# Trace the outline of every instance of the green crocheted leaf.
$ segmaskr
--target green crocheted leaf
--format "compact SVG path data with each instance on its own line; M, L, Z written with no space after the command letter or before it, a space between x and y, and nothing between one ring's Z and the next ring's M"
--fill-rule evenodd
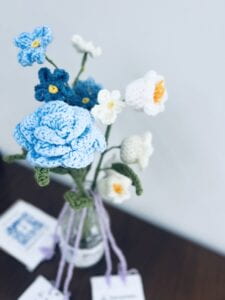
M64 195L64 199L68 202L73 209L78 210L86 207L90 207L92 204L92 200L86 196L82 196L72 191L67 191Z
M59 167L55 167L57 168L52 168L48 170L50 171L57 174L63 175L68 174L68 172L67 168Z
M136 190L136 194L139 195L140 195L144 192L143 191L142 185L138 176L128 165L121 163L113 163L111 168L117 172L125 176L130 178L132 182L132 185L134 185Z
M26 152L25 152L21 154L8 155L4 156L3 159L6 163L12 163L16 161L17 160L21 160L26 158Z
M49 169L36 167L34 170L35 170L35 172L34 176L36 181L39 186L43 187L47 186L50 182L49 171Z

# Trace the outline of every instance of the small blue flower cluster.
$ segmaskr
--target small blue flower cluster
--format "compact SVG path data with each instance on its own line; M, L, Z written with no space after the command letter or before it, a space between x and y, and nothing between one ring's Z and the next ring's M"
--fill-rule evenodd
M88 110L81 108L82 107L71 106L64 102L56 100L42 105L33 113L29 115L21 122L16 126L14 134L15 139L24 149L28 151L27 158L32 165L45 168L52 168L60 166L67 168L83 168L87 166L93 161L95 152L103 152L106 147L105 138L96 126L92 117Z
M60 166L67 168L84 168L93 161L95 152L103 152L106 147L105 138L95 125L94 120L89 111L97 102L97 94L103 88L92 79L88 79L84 81L78 80L72 89L69 85L69 75L64 69L58 69L54 63L52 64L56 67L53 72L47 68L40 68L38 75L40 83L35 86L35 98L45 103L16 126L14 136L16 140L27 152L27 158L32 165L44 168L52 168ZM36 28L32 33L23 32L15 40L15 44L20 50L18 54L18 61L23 66L30 66L35 62L42 64L46 58L46 48L52 40L52 34L50 28L44 26Z

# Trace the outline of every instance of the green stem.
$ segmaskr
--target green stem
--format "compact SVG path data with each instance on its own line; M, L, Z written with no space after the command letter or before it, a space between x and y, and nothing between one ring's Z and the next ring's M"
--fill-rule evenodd
M119 149L122 147L119 145L117 146L113 146L107 149L103 152L104 155L110 151L114 149Z
M57 65L46 55L45 56L46 60L53 66L58 69Z
M93 190L95 189L98 177L101 167L104 156L106 152L105 150L101 155L95 171L93 182L92 186L91 187L92 191ZM108 141L111 129L111 125L108 125L106 129L105 136L106 143L108 143Z
M85 190L83 184L83 178L81 176L77 176L76 172L75 171L74 173L72 168L70 171L69 169L69 173L73 179L76 185L77 190L80 195L86 195Z
M88 54L89 53L85 52L82 59L81 64L81 66L79 71L73 82L72 86L75 86L77 82L79 79L80 75L84 72L85 68L85 65L87 61L88 55Z

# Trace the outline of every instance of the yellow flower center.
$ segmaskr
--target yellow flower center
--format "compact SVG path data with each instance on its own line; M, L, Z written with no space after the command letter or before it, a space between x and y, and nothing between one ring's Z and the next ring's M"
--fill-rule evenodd
M37 38L36 40L35 40L31 43L31 47L34 48L35 48L39 47L41 43L40 42Z
M110 110L112 110L115 106L116 105L114 100L110 100L107 104L107 108Z
M165 85L164 80L159 81L157 84L156 84L154 93L153 97L154 101L156 104L160 103L165 93Z
M117 194L122 195L124 193L124 189L122 185L119 183L114 183L113 185L113 189Z
M85 96L82 100L82 103L85 104L89 103L90 102L90 98L86 97Z
M48 89L49 93L54 94L56 94L58 91L58 87L54 85L49 85Z

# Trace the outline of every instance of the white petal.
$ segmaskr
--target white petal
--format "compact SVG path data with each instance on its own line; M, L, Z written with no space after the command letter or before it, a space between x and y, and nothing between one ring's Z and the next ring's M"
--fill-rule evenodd
M106 89L102 89L98 94L98 101L100 104L105 102L109 100L111 93Z
M111 93L111 97L114 101L115 98L115 100L119 100L121 98L121 94L119 90L113 90Z

